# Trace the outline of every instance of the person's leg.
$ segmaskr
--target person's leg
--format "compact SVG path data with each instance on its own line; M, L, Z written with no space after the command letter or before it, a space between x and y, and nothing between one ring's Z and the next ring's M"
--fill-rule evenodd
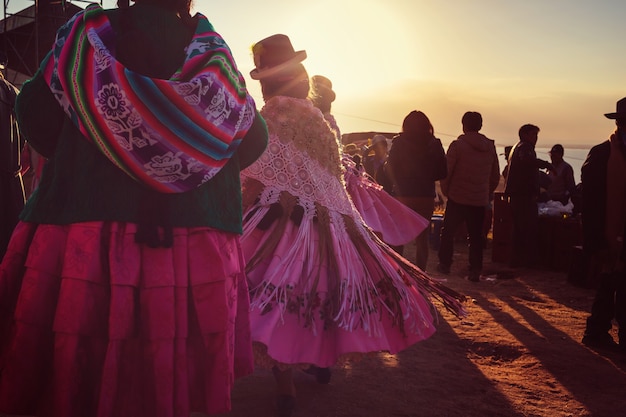
M315 365L311 365L311 366L303 371L306 373L315 376L316 380L319 384L328 384L330 381L332 373L330 367L319 367Z
M513 227L512 246L512 250L510 263L511 267L517 267L522 266L526 262L524 249L525 247L526 240L527 242L525 224L527 215L525 210L526 206L522 198L514 196L510 196L510 203Z
M479 281L480 273L482 272L483 260L483 249L484 245L483 234L483 225L485 214L485 207L466 206L465 211L466 209L465 217L469 239L469 279L472 281Z
M293 381L292 369L281 370L275 366L272 369L276 381L277 395L277 417L290 417L295 407L295 387Z
M486 247L488 240L488 234L492 228L494 211L493 210L493 201L490 201L489 206L486 207L483 222L482 232L483 240L483 246Z
M395 252L402 256L403 256L404 245L398 246L389 245Z
M538 248L539 233L539 219L537 205L536 201L532 199L525 201L525 208L524 210L525 214L524 245L524 254L525 262L524 266L535 267L539 260L537 248Z
M620 349L621 348L626 351L626 270L616 273L617 277L617 286L615 300L615 317L619 327L619 333L618 331Z
M591 315L587 318L585 331L583 339L583 343L591 346L610 346L614 344L609 332L612 326L612 321L615 315L615 306L616 284L615 275L608 273L601 273L598 277L598 286L591 310Z
M403 204L408 207L414 210L411 203L412 203L412 199L410 198L398 196L397 195L396 199ZM391 248L397 253L402 256L404 255L404 245L396 246L390 245Z
M418 235L415 241L416 245L416 265L421 269L425 271L427 267L430 249L429 245L430 229L428 228ZM414 206L411 208L430 222L434 211L434 198L425 197L427 198L423 198L415 199Z
M438 270L445 273L448 272L452 263L454 242L454 237L459 226L463 220L463 216L460 205L448 199L444 216L442 229L441 230L441 237L440 248L438 252L439 263Z

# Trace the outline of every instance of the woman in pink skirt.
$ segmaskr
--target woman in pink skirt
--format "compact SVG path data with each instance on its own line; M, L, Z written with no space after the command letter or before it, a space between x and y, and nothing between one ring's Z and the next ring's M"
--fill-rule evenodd
M34 78L25 84L17 100L17 116L24 135L34 149L48 159L38 187L26 205L0 268L0 413L63 417L187 417L194 411L211 414L230 410L230 392L236 376L251 373L253 363L248 320L249 303L239 236L242 231L240 171L259 157L267 143L267 130L223 39L202 14L190 15L190 0L136 0L134 5L106 11L94 4L67 22L57 33L57 40Z
M258 160L242 172L244 192L244 231L242 242L251 294L251 326L257 364L272 367L277 381L279 416L290 416L295 404L295 390L291 376L292 368L329 367L340 361L379 351L395 353L431 336L435 330L436 314L430 301L431 296L438 298L448 309L462 315L461 295L435 282L381 241L363 221L347 193L338 141L320 111L308 100L309 80L302 62L306 56L306 51L295 51L286 35L274 35L253 45L255 68L251 73L251 78L260 80L265 104L261 112L267 123L270 138L267 149Z

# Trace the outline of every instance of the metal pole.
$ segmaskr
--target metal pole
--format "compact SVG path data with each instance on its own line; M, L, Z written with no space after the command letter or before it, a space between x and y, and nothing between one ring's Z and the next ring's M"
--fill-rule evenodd
M39 54L39 27L40 23L39 10L39 0L35 0L35 68L37 68L39 64L40 59Z

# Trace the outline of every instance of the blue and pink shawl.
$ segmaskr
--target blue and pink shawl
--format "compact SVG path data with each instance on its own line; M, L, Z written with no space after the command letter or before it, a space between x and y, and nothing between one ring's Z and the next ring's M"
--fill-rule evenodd
M228 46L204 16L198 14L198 24L191 42L187 48L185 63L167 80L150 78L129 70L116 60L111 52L114 36L109 20L100 6L94 4L77 14L59 29L54 47L42 64L43 74L51 90L67 114L80 130L107 158L133 178L160 192L173 193L188 191L208 181L228 162L252 124L256 113L255 103L247 91L243 77L236 66Z

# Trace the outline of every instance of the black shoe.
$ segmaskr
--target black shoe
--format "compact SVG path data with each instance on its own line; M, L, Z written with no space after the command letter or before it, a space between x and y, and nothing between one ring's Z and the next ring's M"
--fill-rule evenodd
M582 340L583 344L591 348L596 348L613 350L617 350L618 345L608 333L600 335L585 335Z
M317 368L316 377L316 379L317 383L322 384L329 384L331 377L331 372L330 368L326 367L324 368Z
M283 394L277 396L276 403L276 417L291 417L294 409L295 409L295 397L291 395Z
M451 274L450 273L450 267L449 265L445 265L441 263L438 263L436 268L437 272L441 273L445 275Z
M315 365L311 365L311 366L303 371L306 373L315 376L317 383L322 384L329 384L331 377L331 372L330 368L326 367L325 368L319 367Z

